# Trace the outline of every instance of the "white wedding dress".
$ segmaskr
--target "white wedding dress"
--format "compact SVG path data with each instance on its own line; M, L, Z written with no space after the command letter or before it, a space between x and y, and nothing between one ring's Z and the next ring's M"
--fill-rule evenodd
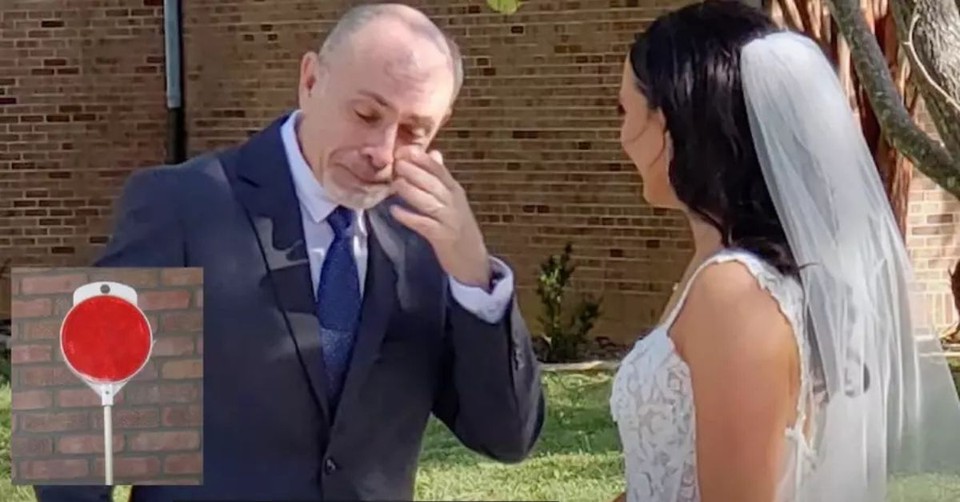
M812 452L808 439L811 435L809 426L807 437L803 432L810 401L812 377L809 368L810 347L803 334L802 289L797 281L780 273L754 254L741 250L726 249L712 256L697 268L663 323L637 342L623 360L613 382L610 404L612 417L617 425L624 454L626 482L626 501L631 502L698 502L700 497L697 481L695 424L695 406L688 367L676 351L667 331L675 320L697 275L708 265L734 260L745 266L764 289L772 295L793 327L799 351L801 370L801 385L796 424L783 432L787 446L779 483L778 502L795 501L801 483L812 465Z

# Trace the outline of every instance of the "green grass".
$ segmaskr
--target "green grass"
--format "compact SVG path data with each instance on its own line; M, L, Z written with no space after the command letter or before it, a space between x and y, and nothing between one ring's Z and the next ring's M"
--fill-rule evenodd
M622 462L616 430L609 417L608 402L611 376L605 373L585 374L546 375L544 379L547 390L548 414L543 435L533 456L522 464L504 465L492 462L463 448L444 427L435 421L430 422L422 455L416 491L417 500L529 500L608 501L623 489ZM10 389L6 386L0 388L0 485L0 502L35 502L32 491L24 487L11 485L9 479ZM960 500L960 479L909 478L894 486L901 496L892 498L914 502L952 501ZM129 488L121 487L113 497L117 502L126 501ZM956 380L960 388L960 373Z
M610 500L623 489L622 463L617 435L609 416L608 403L610 376L605 374L588 375L571 374L560 377L551 374L545 377L548 400L548 415L542 437L532 458L518 465L503 465L491 462L462 448L444 428L435 422L430 425L419 472L416 498L420 500L572 500L592 501Z

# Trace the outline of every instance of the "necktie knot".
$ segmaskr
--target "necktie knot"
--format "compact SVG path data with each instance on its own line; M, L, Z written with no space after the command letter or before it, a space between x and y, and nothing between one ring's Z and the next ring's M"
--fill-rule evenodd
M331 227L334 233L336 238L340 238L344 236L354 221L354 211L343 206L339 206L328 216L327 220Z

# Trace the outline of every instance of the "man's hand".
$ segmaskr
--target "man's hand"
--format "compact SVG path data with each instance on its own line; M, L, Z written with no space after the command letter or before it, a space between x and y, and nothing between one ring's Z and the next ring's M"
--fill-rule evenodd
M491 272L489 258L482 234L470 207L464 191L444 165L441 154L435 150L428 153L417 147L405 147L397 152L394 165L394 191L416 210L416 212L397 206L390 207L392 214L400 222L422 236L431 244L441 265L447 274L464 285L489 289Z

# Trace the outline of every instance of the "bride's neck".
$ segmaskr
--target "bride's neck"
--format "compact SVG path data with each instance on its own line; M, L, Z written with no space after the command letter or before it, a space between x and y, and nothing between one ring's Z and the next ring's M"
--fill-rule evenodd
M701 261L721 250L723 246L720 232L714 227L695 215L691 214L687 214L688 222L692 234L694 250L693 260L697 262Z

